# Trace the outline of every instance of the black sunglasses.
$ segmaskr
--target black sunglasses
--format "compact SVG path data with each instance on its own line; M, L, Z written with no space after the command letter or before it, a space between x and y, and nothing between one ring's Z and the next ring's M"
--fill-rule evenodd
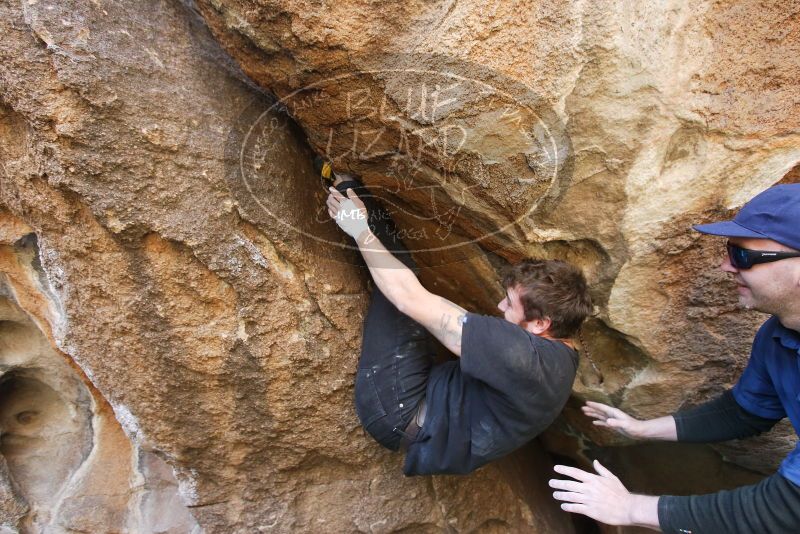
M757 264L771 262L794 257L800 257L800 252L764 251L751 250L743 248L728 242L727 245L727 250L731 265L738 269L748 269Z

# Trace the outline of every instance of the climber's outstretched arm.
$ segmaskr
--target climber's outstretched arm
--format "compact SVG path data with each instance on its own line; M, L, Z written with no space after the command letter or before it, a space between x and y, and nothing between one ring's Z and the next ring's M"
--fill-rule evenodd
M330 194L327 201L329 213L339 226L355 239L377 287L397 309L423 326L454 354L461 356L462 323L466 315L466 310L446 299L430 293L421 285L414 272L396 258L369 229L366 216L366 209L363 203L351 189L347 190L347 198L334 188L330 188Z
M461 353L462 325L467 311L456 304L425 289L411 270L390 253L368 228L355 239L376 284L381 291L397 308L401 312L410 317L423 326L454 354L460 357Z

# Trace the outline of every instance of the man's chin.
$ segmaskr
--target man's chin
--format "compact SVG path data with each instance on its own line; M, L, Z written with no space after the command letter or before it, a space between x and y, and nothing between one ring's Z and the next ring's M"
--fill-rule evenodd
M738 283L736 287L738 298L738 302L741 307L747 309L752 309L754 304L751 291L745 286Z
M763 311L758 308L757 304L754 300L751 295L739 295L738 301L741 308L748 310Z

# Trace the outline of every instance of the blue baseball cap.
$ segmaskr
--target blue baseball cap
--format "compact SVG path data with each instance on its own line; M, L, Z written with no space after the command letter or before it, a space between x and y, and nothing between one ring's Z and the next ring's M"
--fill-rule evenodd
M769 239L800 251L800 184L784 184L771 187L753 198L742 207L733 220L692 226L696 231L717 236L763 239Z

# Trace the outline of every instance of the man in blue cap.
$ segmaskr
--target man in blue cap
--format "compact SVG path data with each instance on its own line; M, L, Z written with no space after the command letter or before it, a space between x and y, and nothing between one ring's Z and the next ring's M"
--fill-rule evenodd
M755 336L748 365L736 385L718 398L697 407L652 420L636 420L617 408L589 401L582 409L599 426L610 428L631 438L691 442L709 442L743 438L769 430L781 419L788 417L798 433L800 426L800 184L775 186L756 196L741 209L734 220L695 226L698 231L727 238L727 256L719 268L731 274L736 284L740 305L771 314ZM555 498L562 501L563 510L584 514L606 524L644 526L672 533L800 533L800 448L799 444L783 461L778 472L755 485L699 496L650 496L630 494L617 477L596 461L594 465L597 474L566 466L556 466L554 470L575 480L551 480Z

